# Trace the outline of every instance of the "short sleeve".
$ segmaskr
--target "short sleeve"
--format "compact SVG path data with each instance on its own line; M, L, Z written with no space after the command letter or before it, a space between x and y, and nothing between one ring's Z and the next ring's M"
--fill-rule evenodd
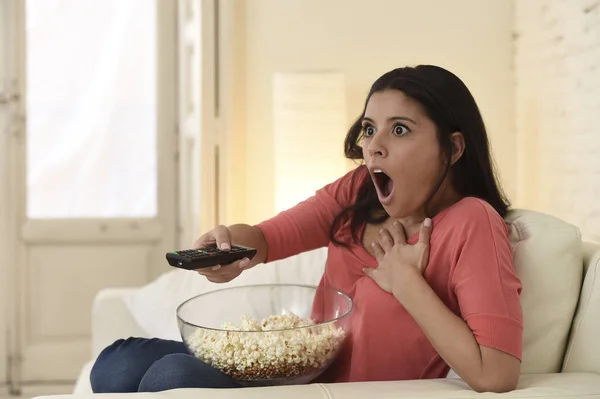
M450 283L456 297L462 317L473 332L478 343L483 346L494 348L522 360L523 321L520 297L522 285L515 271L507 227L500 215L489 205L476 199L471 205L458 234L461 242L454 254L454 263Z
M355 200L358 191L368 174L365 166L359 166L337 180L318 190L313 196L289 209L281 212L273 217L256 225L262 231L267 244L267 263L311 250L327 246L330 241L329 233L335 217Z

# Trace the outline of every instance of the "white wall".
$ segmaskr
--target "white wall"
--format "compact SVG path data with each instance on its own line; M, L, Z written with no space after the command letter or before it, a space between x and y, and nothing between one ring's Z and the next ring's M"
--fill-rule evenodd
M454 72L464 80L478 101L489 129L496 158L508 193L513 195L516 172L513 158L515 148L512 58L512 34L513 15L512 2L505 0L422 0L418 1L408 0L252 0L244 2L245 12L238 23L245 28L244 60L240 64L245 69L244 84L239 91L245 95L245 143L244 162L238 169L239 189L235 195L239 200L229 213L249 223L254 223L274 215L272 132L272 77L276 71L330 69L345 72L347 82L348 126L359 114L370 85L381 74L396 67L424 63L438 64ZM232 223L241 220L226 220Z
M600 107L600 0L538 0L534 1L518 0L516 4L516 53L515 57L516 87L516 109L519 155L518 203L522 206L539 210L558 216L580 227L585 239L600 241L600 126L597 120Z

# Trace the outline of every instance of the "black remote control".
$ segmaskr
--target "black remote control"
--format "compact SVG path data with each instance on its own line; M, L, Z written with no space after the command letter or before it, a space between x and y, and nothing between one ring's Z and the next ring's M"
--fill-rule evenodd
M225 265L244 258L252 259L256 254L256 249L238 245L232 245L230 251L223 251L217 248L216 244L211 244L197 249L188 249L170 252L166 253L166 259L171 266L187 270L192 270L220 265Z

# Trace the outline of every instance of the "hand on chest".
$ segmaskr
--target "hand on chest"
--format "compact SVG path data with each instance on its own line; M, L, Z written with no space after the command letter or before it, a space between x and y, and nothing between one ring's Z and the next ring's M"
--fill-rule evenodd
M429 240L431 233L431 220L426 218L419 227L418 232L411 235L406 233L415 227L409 225L406 230L400 222L393 220L388 222L386 226L379 227L378 232L379 237L374 237L369 244L368 240L373 233L369 225L365 232L362 243L370 245L372 255L377 261L377 266L364 268L364 273L378 284L385 291L395 294L404 291L405 285L421 280L428 263L429 255Z
M380 224L369 224L365 227L362 238L362 244L364 249L373 257L375 257L375 252L371 244L374 242L383 245L383 238L380 232L383 229L388 231L392 229L394 220L393 219L389 219ZM404 227L405 234L408 242L412 242L418 239L418 235L420 224L412 224Z

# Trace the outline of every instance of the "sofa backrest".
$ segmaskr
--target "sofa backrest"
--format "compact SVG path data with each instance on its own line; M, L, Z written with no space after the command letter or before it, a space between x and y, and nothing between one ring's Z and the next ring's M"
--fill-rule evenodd
M581 236L578 228L552 216L533 211L523 210L513 210L504 218L509 228L509 236L513 250L516 271L522 281L523 289L521 296L524 321L523 354L522 373L547 373L560 372L565 352L570 329L581 290L583 269L583 262L581 250Z
M583 248L585 276L575 317L572 326L567 350L563 364L563 372L594 372L600 374L600 244L584 243Z

